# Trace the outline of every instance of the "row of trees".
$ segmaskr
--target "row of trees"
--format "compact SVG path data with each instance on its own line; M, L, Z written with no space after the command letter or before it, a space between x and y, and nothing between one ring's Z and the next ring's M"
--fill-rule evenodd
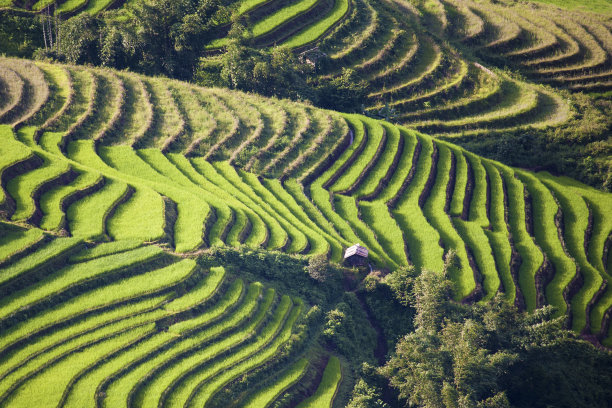
M119 69L125 68L151 75L162 75L187 80L191 79L202 53L202 46L211 41L216 26L229 19L230 11L220 0L149 0L133 2L120 11L109 12L97 17L82 13L61 23L59 31L62 39L57 50L40 49L38 55L42 57L49 57L77 64L86 64L101 65Z

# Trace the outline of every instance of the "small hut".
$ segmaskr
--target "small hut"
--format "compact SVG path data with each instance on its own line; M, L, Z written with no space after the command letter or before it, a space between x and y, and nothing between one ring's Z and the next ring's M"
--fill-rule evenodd
M352 266L364 266L368 264L368 256L369 252L367 248L363 247L358 243L348 248L345 252L344 261Z

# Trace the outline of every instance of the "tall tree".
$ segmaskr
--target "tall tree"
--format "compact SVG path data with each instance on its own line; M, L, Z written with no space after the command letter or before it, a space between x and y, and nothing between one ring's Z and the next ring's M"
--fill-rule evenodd
M201 55L204 45L210 41L214 32L214 27L219 23L229 18L229 11L220 0L147 0L132 3L130 10L132 30L137 41L141 58L139 63L144 72L155 73L160 73L179 78L191 78L198 60Z

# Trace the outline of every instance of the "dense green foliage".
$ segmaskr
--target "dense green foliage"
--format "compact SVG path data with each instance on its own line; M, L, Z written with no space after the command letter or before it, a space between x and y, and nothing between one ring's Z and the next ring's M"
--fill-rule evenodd
M228 18L228 12L219 0L190 0L180 1L156 0L131 2L119 17L115 12L104 16L93 16L88 13L81 13L61 23L59 30L59 49L52 49L45 55L72 63L101 65L121 69L127 68L149 74L161 74L178 78L191 79L201 53L202 44L206 44L213 37L213 29L218 23Z
M451 283L444 273L424 271L415 278L405 281L410 288L410 303L415 310L414 331L399 340L393 356L380 371L399 392L400 399L411 405L427 407L485 407L604 406L610 397L610 379L606 374L612 367L612 355L596 351L590 344L578 339L563 327L562 320L553 317L551 307L539 309L534 314L524 314L508 304L499 296L488 302L468 307L452 302L450 298ZM373 392L363 380L356 386L352 406L369 406L357 404Z
M339 303L336 304L335 308L327 313L323 336L336 349L343 355L350 359L354 364L359 365L360 362L374 362L373 352L376 346L376 334L368 321L367 317L356 296L351 293L345 293Z
M324 282L318 277L312 276L306 259L288 255L283 253L249 249L213 248L209 253L201 257L199 261L203 266L218 265L230 265L242 274L251 274L259 279L263 278L273 281L282 286L284 292L291 291L318 304L327 304L334 301L342 292L341 269L329 265L326 261L324 266L326 278Z
M365 301L383 331L387 348L392 349L397 341L407 333L413 330L413 325L414 311L410 304L411 290L412 287L411 282L413 277L416 273L416 269L402 267L382 278L375 275L368 275L363 282L363 289L365 292Z
M36 19L28 15L24 15L6 10L0 10L0 51L2 54L26 58L31 57L38 48L43 47L42 39L40 33L40 22Z
M294 55L287 48L276 47L268 51L249 47L245 39L235 39L226 46L226 51L221 58L219 76L211 76L205 81L200 81L202 85L209 86L223 85L231 88L249 92L255 92L263 95L294 99L313 99L312 90L307 84L306 79L309 74L309 67L300 63ZM202 68L206 68L205 64Z

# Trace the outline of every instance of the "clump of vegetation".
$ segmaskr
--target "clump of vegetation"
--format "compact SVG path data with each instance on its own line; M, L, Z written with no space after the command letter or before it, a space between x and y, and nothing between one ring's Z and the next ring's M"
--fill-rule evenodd
M574 333L564 329L564 318L553 318L554 310L549 306L539 309L532 314L522 313L498 296L488 302L469 306L452 301L452 284L445 272L433 272L424 270L419 274L402 274L391 279L398 300L409 299L410 307L414 309L414 330L400 338L389 361L376 372L366 366L352 393L351 407L385 407L387 402L394 404L393 399L385 401L385 380L396 390L398 400L410 406L439 407L485 407L604 406L611 396L609 371L612 367L612 354L598 350L585 341L577 339Z
M202 256L199 261L202 266L219 265L230 265L242 274L251 274L259 279L263 278L282 282L283 289L292 291L319 304L335 303L335 298L342 293L341 273L339 268L325 261L319 256L315 256L308 260L304 258L276 252L244 248L236 249L215 247L210 249L209 254ZM317 257L318 261L311 261Z
M314 100L314 92L308 84L307 79L312 71L308 65L300 63L297 58L289 49L282 47L275 47L269 50L263 50L248 46L247 42L236 39L230 42L221 58L219 76L208 81L202 85L223 85L233 89L258 93L263 95L296 100Z
M26 58L30 58L36 50L44 46L43 39L41 35L40 24L39 20L28 15L23 15L18 13L14 13L9 10L0 10L0 52L7 55Z
M47 50L41 50L39 57L49 57L77 64L87 64L100 65L120 69L126 68L152 75L163 75L183 79L192 78L204 44L208 43L214 36L214 28L221 22L229 19L229 10L218 0L184 0L180 1L160 0L149 0L130 3L122 12L110 12L97 16L83 12L60 23L58 30L58 47Z
M307 270L310 277L319 282L323 283L327 281L331 278L332 271L326 256L322 254L316 255L310 258L308 262Z
M333 310L327 312L325 325L323 331L323 336L335 349L358 365L362 362L368 362L372 363L375 362L373 352L376 347L376 333L368 321L368 319L355 294L351 293L345 293L340 301Z
M413 329L414 310L411 305L411 297L412 281L417 272L416 268L412 267L400 267L395 271L387 275L383 278L375 274L371 274L366 277L363 282L363 289L365 301L382 330L387 343L386 345L388 349L392 349L397 341L408 332Z
M368 93L368 84L351 69L345 69L340 77L326 78L317 76L317 65L306 61L305 57L299 57L286 47L275 47L268 49L257 48L253 44L252 34L240 21L236 21L230 30L228 43L223 54L219 57L202 59L195 76L199 84L206 86L223 86L248 92L254 92L262 95L309 101L319 107L347 112L361 112L362 104Z

